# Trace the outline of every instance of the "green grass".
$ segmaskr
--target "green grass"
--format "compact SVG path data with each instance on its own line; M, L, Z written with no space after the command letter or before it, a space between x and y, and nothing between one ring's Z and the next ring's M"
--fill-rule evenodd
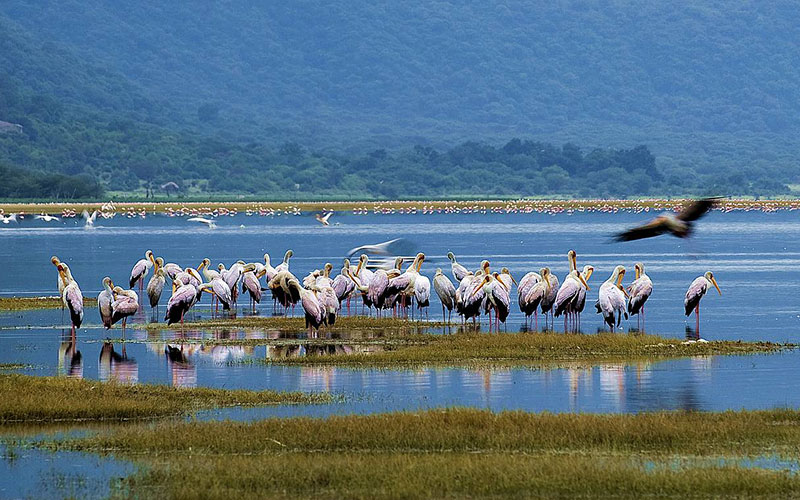
M645 334L641 335L606 333L588 335L578 334L548 333L462 333L450 335L418 335L406 337L407 343L387 343L383 351L368 353L281 358L276 360L264 359L263 363L298 364L328 364L373 367L383 367L425 365L461 365L484 364L502 365L553 364L590 361L654 360L668 358L710 355L772 353L794 348L794 345L763 342L720 341L702 343L685 343L680 340Z
M129 496L261 498L266 497L381 498L581 496L643 497L766 496L780 498L800 495L800 477L786 472L736 466L737 458L772 456L800 460L800 412L793 410L750 411L717 413L669 412L632 415L541 414L455 409L411 413L313 418L270 419L252 423L216 422L166 422L117 428L88 437L44 443L48 446L116 455L136 460L142 468L123 483Z
M26 310L49 309L54 309L61 308L63 304L62 300L56 296L48 296L46 297L0 297L0 311L15 311ZM98 304L96 298L90 298L84 297L83 302L85 307L94 307Z
M255 406L294 403L323 403L331 401L331 396L324 394L289 392L235 390L201 388L190 388L182 389L159 385L125 385L93 381L51 377L36 377L14 374L0 374L0 424L15 423L52 422L76 420L87 421L141 419L189 414L197 410L233 406Z

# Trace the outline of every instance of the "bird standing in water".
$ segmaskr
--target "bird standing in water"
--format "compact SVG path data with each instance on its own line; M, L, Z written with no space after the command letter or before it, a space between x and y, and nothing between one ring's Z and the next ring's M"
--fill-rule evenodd
M686 293L684 304L685 308L685 315L688 317L694 309L696 316L696 334L699 335L699 307L700 301L712 284L721 296L721 291L712 272L708 270L704 275L697 278L691 283Z
M631 284L628 288L629 301L628 302L628 312L631 316L635 314L640 323L640 330L644 320L644 306L649 297L652 293L653 287L651 279L645 272L643 263L639 262L634 267L636 275L636 279Z

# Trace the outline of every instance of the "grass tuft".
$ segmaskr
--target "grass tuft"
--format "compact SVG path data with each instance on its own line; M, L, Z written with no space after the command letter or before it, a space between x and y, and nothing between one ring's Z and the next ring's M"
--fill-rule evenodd
M41 297L0 297L0 311L13 311L62 308L63 304L62 300L56 296L45 296ZM85 307L93 307L97 305L97 298L92 298L84 297L83 302Z
M0 374L0 424L19 422L26 423L77 420L128 420L183 415L202 409L235 406L254 406L293 403L326 403L332 400L330 395L319 393L231 390L204 388L176 388L158 385L126 385L64 378L27 376L16 374Z
M749 411L716 413L668 412L631 415L539 414L460 409L408 413L314 418L271 419L252 423L215 422L163 423L120 428L88 437L55 443L62 448L113 454L135 459L143 467L125 482L127 495L142 496L260 498L264 496L346 498L391 498L549 496L614 496L618 497L665 496L760 496L783 497L800 495L800 478L792 473L739 466L737 460L746 457L777 456L800 460L800 412L793 410Z
M486 364L500 365L553 364L587 361L611 361L652 360L695 356L739 354L771 353L794 348L794 345L763 342L720 341L702 343L687 343L677 339L671 339L653 335L638 335L606 333L588 335L549 333L502 333L498 334L470 333L447 335L417 335L409 338L407 343L394 342L386 345L384 350L371 353L359 353L330 356L324 355L263 360L264 363L297 364L328 364L373 367L428 365L463 365Z

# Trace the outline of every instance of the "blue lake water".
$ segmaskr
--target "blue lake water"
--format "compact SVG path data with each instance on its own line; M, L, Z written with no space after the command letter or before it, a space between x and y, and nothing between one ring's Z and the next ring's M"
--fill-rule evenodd
M709 293L702 303L701 333L704 338L787 341L794 339L800 323L798 264L800 260L800 220L794 211L712 213L700 221L694 238L689 241L665 237L626 243L610 243L609 234L645 219L649 215L624 213L526 214L334 215L337 225L322 228L311 215L272 217L247 216L219 217L217 229L210 230L180 218L150 216L145 219L117 218L99 221L96 228L88 231L74 218L52 225L26 218L20 226L0 227L0 257L5 265L0 277L1 295L53 295L57 273L48 260L53 253L69 264L86 297L98 294L105 274L119 284L126 284L132 266L149 248L169 262L196 267L204 257L229 265L236 260L257 261L268 251L275 266L287 248L295 250L290 268L299 278L331 261L337 274L349 248L404 237L409 253L422 250L428 256L422 271L431 278L437 266L449 271L446 253L453 250L462 264L475 269L483 258L489 259L496 270L507 266L516 277L548 265L561 280L567 272L566 252L571 248L577 250L579 266L595 265L581 330L590 334L602 325L592 306L599 286L619 263L629 270L625 283L632 281L634 262L642 261L654 283L654 292L647 305L647 331L680 337L694 321L683 316L683 297L690 282L707 270L713 270L724 294ZM512 311L507 328L515 331L524 324L512 290ZM440 318L441 308L434 295L428 317ZM263 300L259 312L271 314L272 300ZM87 315L87 323L97 323L97 312ZM636 326L636 320L627 322L624 327Z
M576 249L579 267L591 263L595 268L581 330L592 335L602 324L592 307L598 288L618 263L630 271L624 283L631 282L634 262L643 261L656 289L647 306L646 331L682 339L695 324L683 316L683 295L692 279L712 269L722 289L722 297L712 291L703 299L701 333L703 338L798 342L800 320L798 266L800 262L800 221L793 211L770 213L752 212L712 213L701 221L693 241L665 237L623 244L609 242L609 235L648 217L642 214L619 213L533 214L334 215L332 227L321 227L311 215L272 217L220 217L214 230L164 216L99 220L95 229L85 230L79 220L51 224L26 219L18 226L0 227L0 295L56 295L56 273L49 260L53 253L68 263L86 296L97 296L104 275L126 284L131 268L148 247L169 262L197 266L203 257L229 265L236 260L257 261L268 251L276 265L287 248L295 250L290 269L300 277L330 261L337 271L350 248L403 237L403 253L426 252L423 272L432 278L436 266L450 273L446 253L452 250L463 264L473 269L486 257L495 269L505 266L517 277L546 265L562 280L567 270L566 251ZM326 366L284 366L260 363L265 358L319 352L335 353L380 348L340 344L321 347L303 342L304 333L231 329L208 331L146 331L136 325L150 321L149 310L133 317L123 344L119 328L103 331L95 308L87 308L85 322L73 343L60 310L0 313L0 363L24 363L23 373L77 377L133 383L328 392L341 397L331 404L226 409L200 412L199 419L255 419L279 416L367 413L455 406L561 412L636 412L660 410L714 410L800 406L800 352L769 355L700 357L648 363L601 363L551 368L430 368L390 370L356 369ZM117 478L130 474L135 466L106 457L3 445L0 466L0 497L106 497ZM217 338L296 339L292 346L225 347L201 340ZM515 289L507 329L516 332L525 322L517 308ZM768 460L743 466L796 470L796 465ZM434 294L428 317L439 319L441 308ZM272 301L266 298L258 310L259 315L271 315ZM619 331L621 335L638 325L629 319ZM332 336L346 339L348 334L334 329ZM209 317L207 305L197 316Z
M7 268L0 276L0 291L5 295L54 295L56 274L48 259L53 253L69 263L86 296L95 296L105 274L124 284L134 263L149 247L168 261L195 266L205 257L228 264L238 259L254 261L269 251L275 265L287 248L295 250L290 269L300 277L330 261L338 268L349 248L404 237L406 252L424 251L428 257L422 271L431 277L436 267L450 268L444 254L452 250L464 265L475 268L486 257L496 269L506 265L516 277L547 265L562 279L567 270L566 250L576 249L579 267L590 262L596 269L581 330L590 335L601 326L591 306L600 285L615 265L644 262L656 288L647 306L647 332L682 338L695 321L683 316L683 296L690 281L707 270L713 270L724 293L720 297L712 290L702 303L701 333L704 338L797 342L799 322L797 264L800 260L800 222L793 211L769 213L751 212L712 213L702 220L692 241L664 237L624 244L609 242L609 235L648 216L628 213L525 214L335 215L336 226L322 227L310 215L274 217L219 217L217 230L199 227L179 218L152 216L145 219L118 218L98 222L98 227L89 231L73 220L50 226L35 220L0 230L0 255ZM99 318L96 309L88 307L85 323L72 346L59 310L0 313L0 362L29 363L28 373L179 385L327 391L346 396L344 402L328 405L221 411L204 414L208 418L259 418L266 415L282 415L369 412L461 405L501 409L606 412L633 412L664 409L715 410L799 405L800 397L794 382L800 374L799 354L699 358L630 365L602 365L544 370L436 368L413 370L354 370L345 368L277 366L253 362L280 353L272 347L227 347L184 343L171 330L149 335L143 330L129 327L126 344L104 345L104 338L120 338L119 328L110 333L98 328ZM221 334L233 338L274 338L287 333L231 329ZM524 325L513 290L512 312L507 327L511 332ZM259 314L271 315L272 303L268 298L260 305ZM428 316L438 319L441 310L435 296ZM315 347L299 345L285 351L298 355ZM187 337L205 338L221 332L187 332ZM143 311L132 323L149 321L149 314ZM636 321L627 321L619 332L636 327ZM331 353L349 347L329 347Z

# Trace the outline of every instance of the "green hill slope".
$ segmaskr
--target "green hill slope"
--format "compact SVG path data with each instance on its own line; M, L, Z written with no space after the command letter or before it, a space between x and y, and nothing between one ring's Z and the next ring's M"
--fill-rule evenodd
M520 135L561 142L569 140L588 145L630 146L646 141L669 163L687 159L710 168L721 159L742 165L761 160L770 164L794 161L795 134L800 130L800 64L799 10L791 2L693 2L680 5L652 2L457 2L324 2L313 0L286 2L198 4L149 0L134 3L93 0L5 0L0 10L38 36L74 45L152 92L194 111L206 101L220 105L227 127L264 138L293 139L314 146L445 144L473 138L502 139Z
M547 194L609 196L648 194L773 194L786 192L786 184L800 182L797 162L800 149L800 110L798 13L792 4L779 2L766 6L747 1L723 5L701 2L678 7L628 3L586 3L578 7L510 2L348 2L345 6L315 1L247 5L234 2L206 5L154 2L119 3L96 0L5 0L0 11L0 119L24 125L24 134L0 134L0 164L68 175L87 174L112 190L139 191L166 181L177 181L188 193L255 193L271 197L330 197L521 196Z

